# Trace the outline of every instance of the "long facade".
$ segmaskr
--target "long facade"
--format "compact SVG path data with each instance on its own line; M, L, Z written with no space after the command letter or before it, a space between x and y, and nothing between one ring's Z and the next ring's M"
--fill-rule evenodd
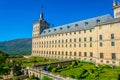
M109 14L93 18L85 20L72 23L56 27L52 28L49 27L49 23L46 21L44 19L43 13L40 14L40 19L36 21L33 25L32 44L32 56L46 57L51 58L55 58L67 60L72 59L77 59L87 61L91 61L98 64L104 64L115 65L119 66L120 64L120 4L115 1L114 2L113 4L114 18L110 15Z

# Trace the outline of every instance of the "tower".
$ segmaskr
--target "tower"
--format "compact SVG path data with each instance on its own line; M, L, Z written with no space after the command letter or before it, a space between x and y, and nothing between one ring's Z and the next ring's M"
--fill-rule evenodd
M120 3L117 3L116 0L113 0L113 8L112 8L114 12L114 18L120 18Z
M48 29L49 27L49 23L48 22L44 20L44 15L41 7L40 17L41 18L37 20L33 25L33 29L32 36L35 37L39 37L40 35L44 30L44 29Z

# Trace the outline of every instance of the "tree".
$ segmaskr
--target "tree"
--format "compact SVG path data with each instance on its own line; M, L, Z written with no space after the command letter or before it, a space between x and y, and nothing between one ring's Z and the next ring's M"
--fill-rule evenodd
M50 78L47 76L43 76L42 80L52 80L52 78Z

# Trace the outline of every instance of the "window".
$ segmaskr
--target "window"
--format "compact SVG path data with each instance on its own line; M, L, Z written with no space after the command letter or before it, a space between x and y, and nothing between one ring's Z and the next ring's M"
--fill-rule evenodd
M79 47L81 47L81 44L79 44Z
M103 45L102 41L101 43L100 41L100 47L104 46Z
M84 33L86 33L86 30L84 30Z
M78 25L79 24L75 24L76 28Z
M90 42L92 42L92 37L90 37Z
M86 42L86 38L84 38L84 42Z
M66 52L66 57L68 54L68 52Z
M92 47L92 43L90 43L90 47Z
M56 29L53 30L56 31Z
M74 39L74 42L76 42L76 39Z
M73 33L76 34L76 32Z
M92 32L92 29L90 29L90 32Z
M72 42L72 39L70 39L70 42Z
M64 43L64 40L62 40L62 43Z
M100 53L100 58L104 58L104 54L102 53Z
M67 38L66 40L66 44L68 42Z
M115 46L115 42L111 42L111 46Z
M84 52L84 56L87 56L87 52Z
M100 23L100 20L98 19L95 21L98 23Z
M93 53L91 51L90 53L90 57L93 57Z
M79 52L79 56L82 56L82 54L83 53Z
M81 42L81 38L79 38L79 42Z
M86 44L84 44L84 47L86 47Z
M51 32L51 30L48 31Z
M67 28L70 28L70 26L67 26Z
M62 28L61 26L60 30L64 29Z
M116 59L116 54L115 53L111 53L113 54L111 55L112 59Z
M111 39L114 39L114 34L111 34Z
M74 52L74 56L76 56L76 52Z
M79 35L81 32L82 31L79 31Z
M74 47L76 47L76 44L74 44Z
M85 26L89 25L88 24L88 22L85 22Z
M102 40L102 35L101 36L100 34L99 39Z

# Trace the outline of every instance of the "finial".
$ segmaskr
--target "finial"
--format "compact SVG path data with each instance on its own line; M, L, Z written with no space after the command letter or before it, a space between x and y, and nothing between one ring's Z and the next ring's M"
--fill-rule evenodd
M116 0L113 0L113 6L116 6L117 4Z
M44 20L43 9L43 4L41 4L41 8L40 15L40 20Z

